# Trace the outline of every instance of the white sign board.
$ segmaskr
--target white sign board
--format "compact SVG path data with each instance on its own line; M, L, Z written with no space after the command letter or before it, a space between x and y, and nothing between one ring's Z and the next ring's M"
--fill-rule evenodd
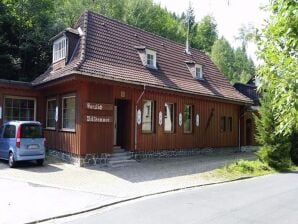
M0 119L2 119L2 107L0 105Z
M179 113L179 118L178 122L179 126L182 126L182 113Z
M196 125L198 128L199 125L199 121L200 123L199 118L199 114L196 114Z
M141 123L141 112L140 108L137 112L137 124L140 125Z
M161 126L163 122L163 118L161 110L159 113L159 125Z
M55 111L55 120L57 123L58 119L58 106L56 106Z

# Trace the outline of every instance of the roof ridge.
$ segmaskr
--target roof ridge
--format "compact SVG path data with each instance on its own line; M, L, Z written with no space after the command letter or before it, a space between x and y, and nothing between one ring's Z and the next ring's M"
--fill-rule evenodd
M170 39L157 34L152 32L147 31L143 29L133 25L131 25L122 21L120 21L116 19L109 17L99 13L88 10L87 9L87 13L89 13L97 16L102 17L117 23L121 25L123 25L140 31L148 34L165 40L182 46L185 46L185 44ZM191 50L198 51L196 52L203 55L206 56L208 55L204 52L196 48L194 48L190 46Z
M81 53L79 61L76 63L73 69L74 70L78 70L84 62L85 61L86 49L87 30L88 26L88 16L89 12L90 11L86 10L83 15L84 16L83 21L83 34L81 38L82 44L81 49Z

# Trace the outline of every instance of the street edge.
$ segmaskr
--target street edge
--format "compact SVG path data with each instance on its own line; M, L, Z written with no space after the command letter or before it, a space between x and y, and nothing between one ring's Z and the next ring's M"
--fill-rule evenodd
M245 177L242 177L230 180L227 180L219 182L210 183L195 185L179 188L153 193L143 195L129 198L109 203L91 208L76 212L70 213L65 214L47 218L42 219L29 222L25 223L26 224L33 224L40 223L53 220L64 218L76 215L78 215L94 211L109 207L123 203L132 201L152 196L160 195L173 192L181 191L189 189L197 188L206 186L215 185L226 183L234 182L248 179L255 178L255 176L249 176Z

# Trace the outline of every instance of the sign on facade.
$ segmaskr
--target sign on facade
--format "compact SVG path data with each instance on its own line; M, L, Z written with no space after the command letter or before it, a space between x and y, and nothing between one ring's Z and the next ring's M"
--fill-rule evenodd
M196 114L196 125L198 128L199 124L199 114Z
M178 117L179 121L178 119L179 126L182 126L182 113L179 113L179 119Z
M141 123L141 112L140 108L137 112L137 124L140 125Z
M159 115L159 125L161 126L163 122L162 116L162 112L160 110Z
M110 116L100 116L88 115L86 116L86 120L87 122L98 123L109 123L113 121L112 117Z
M113 110L113 106L115 106L111 104L107 104L95 103L87 102L86 105L87 109L92 110Z

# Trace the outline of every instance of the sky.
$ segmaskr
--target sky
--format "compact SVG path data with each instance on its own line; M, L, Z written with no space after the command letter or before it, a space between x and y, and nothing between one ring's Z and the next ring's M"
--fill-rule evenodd
M239 46L239 40L238 43L235 39L239 33L239 28L244 25L246 26L250 24L257 28L261 28L264 23L264 20L269 16L266 12L260 9L260 7L265 6L269 0L190 0L191 4L194 10L197 22L203 17L207 15L212 15L215 19L217 23L217 28L220 36L224 36L230 43L234 47ZM179 15L187 10L189 4L189 0L154 0L155 3L161 4L161 6L165 7L170 11L178 13ZM256 49L256 44L249 44L248 49L248 53L256 63L257 61L255 53Z

